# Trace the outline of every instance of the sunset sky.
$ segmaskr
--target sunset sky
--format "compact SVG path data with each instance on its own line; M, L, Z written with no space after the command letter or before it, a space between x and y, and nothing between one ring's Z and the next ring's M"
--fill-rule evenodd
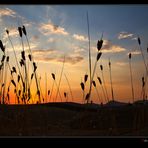
M17 29L18 26L24 25L26 28L28 37L35 61L37 62L38 66L37 72L41 78L41 83L43 95L45 94L45 72L47 75L47 80L48 89L52 89L53 80L50 73L56 73L57 84L58 83L62 67L64 54L66 59L61 83L60 88L60 92L64 102L64 91L68 93L68 100L71 101L71 97L66 79L64 75L65 73L72 88L72 92L74 97L74 102L83 102L82 98L83 94L80 85L83 80L86 73L89 74L88 59L88 50L87 17L86 15L88 11L91 43L92 65L94 65L97 53L97 42L101 37L103 32L103 40L102 55L97 65L96 74L102 78L100 67L101 63L104 69L103 69L108 95L111 100L110 82L108 60L110 57L112 65L112 73L113 87L116 100L124 102L132 102L130 77L128 53L132 52L132 68L134 85L135 99L137 101L140 97L142 84L141 79L145 72L144 66L137 40L138 35L140 38L142 47L147 65L148 63L148 54L146 51L148 44L148 5L0 5L0 38L6 47L6 51L10 56L11 66L16 65L12 48L5 31L5 27L9 30L12 41L17 52L18 59L20 59L21 43ZM95 103L99 103L95 89L93 86L92 95L92 99ZM101 87L95 75L95 79L100 96L103 98L103 95ZM28 48L25 37L23 37L26 51ZM89 80L86 84L86 92L88 92L89 84ZM53 99L56 91L56 85L54 85ZM32 87L32 91L35 91L35 85L33 82ZM2 56L2 52L0 50L0 60Z

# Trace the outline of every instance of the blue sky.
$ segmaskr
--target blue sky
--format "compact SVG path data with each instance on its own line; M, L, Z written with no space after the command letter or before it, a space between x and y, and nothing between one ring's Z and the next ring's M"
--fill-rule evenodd
M12 37L14 44L17 48L20 43L15 28L17 29L18 25L18 22L25 25L27 29L28 35L35 58L38 62L42 70L42 72L46 72L47 64L52 63L53 66L50 65L51 71L59 71L55 68L59 69L61 65L60 64L65 53L67 57L67 71L71 72L78 71L81 78L88 70L88 48L87 25L86 12L88 12L89 18L90 31L91 43L91 49L93 60L94 61L96 56L97 50L96 45L98 40L101 36L103 31L103 36L104 42L102 50L103 54L101 59L101 63L105 65L106 71L105 75L108 77L107 66L108 58L110 58L114 64L113 71L115 74L115 83L119 84L122 76L123 86L128 84L129 79L128 58L128 53L131 52L133 53L133 66L135 69L135 73L139 71L138 75L135 74L135 84L137 91L140 79L141 81L141 76L144 72L144 68L143 63L138 46L137 39L137 35L141 37L143 51L145 54L145 59L147 56L146 49L148 42L148 5L0 5L0 19L1 27L0 29L1 37L6 44L7 48L11 48L4 34L4 29L7 28L14 33ZM129 91L129 96L120 97L121 92L116 97L126 99L131 95ZM80 80L82 79L78 78L75 85L79 85ZM109 84L109 79L107 78L108 86ZM99 72L99 67L96 71ZM19 53L19 47L18 49L18 55Z

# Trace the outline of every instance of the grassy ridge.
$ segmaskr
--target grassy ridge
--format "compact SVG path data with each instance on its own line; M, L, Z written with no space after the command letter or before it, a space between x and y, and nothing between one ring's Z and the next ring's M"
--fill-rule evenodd
M99 107L95 109L89 106L89 110L85 105L74 103L47 103L49 104L27 105L0 105L0 136L81 136L110 136L139 135L148 135L148 104L141 104L127 105L120 107Z

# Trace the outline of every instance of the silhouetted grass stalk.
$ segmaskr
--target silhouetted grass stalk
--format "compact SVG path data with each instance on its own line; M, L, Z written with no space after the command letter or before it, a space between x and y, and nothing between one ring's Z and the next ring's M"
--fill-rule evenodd
M80 85L83 92L82 101L84 100L85 92L85 86L83 82L82 83L82 79L81 77L81 81Z
M113 102L114 100L114 96L113 87L112 78L111 67L111 63L109 58L109 68L110 78L111 88L112 100Z
M100 65L101 72L102 74L102 78L105 90L106 97L109 103L109 99L106 86L104 76L103 69L103 65Z
M56 85L57 89L58 89L58 85L56 81L55 74L53 73L51 74L54 81ZM61 101L62 99L60 92L59 90L59 94ZM55 101L53 97L53 102L56 101L56 99ZM52 94L52 92L54 91L51 91L51 96ZM54 87L54 82L53 85ZM53 87L51 88L53 89Z
M64 75L65 77L69 88L72 100L73 103L74 100L71 87L68 79L65 73Z
M90 89L89 93L89 97L87 98L87 102L88 104L91 94L91 89L92 85L91 78L91 68L92 70L91 65L91 56L90 43L90 39L89 26L89 22L88 11L87 13L87 22L88 32L88 36L89 50L89 64L90 78L90 87L89 91Z
M102 102L98 91L97 88L95 81L91 82L93 83L93 85L95 88L97 94L98 100L99 98L100 104Z
M132 87L131 91L132 89L132 94L133 102L134 104L134 91L133 84L132 73L131 60L131 53L129 53L129 65L130 71L131 83L131 89Z
M47 104L47 74L45 72L45 101Z
M32 59L31 62L32 60L32 68L33 70L33 66L34 60L33 55L31 50L30 45L28 38L27 33L25 26L23 26L23 32L26 38L29 49L30 54ZM39 87L38 83L36 70L34 70L35 78L36 85L37 91L38 93L39 91ZM41 102L41 99L39 93L38 96L39 102Z
M9 31L7 29L6 32L8 37L8 41L9 40L12 47L15 59L16 64L19 71L19 75L20 73L22 84L23 82L23 77L21 73L21 72L17 58L14 46L13 45L13 44L9 35Z
M101 78L97 76L97 78L101 86L104 97L105 101L108 102L108 100L106 98L105 92L103 87L102 84Z
M138 37L138 43L139 47L142 57L145 68L146 72L145 77L145 84L146 84L147 84L147 80L148 72L148 68L146 64L145 57L144 59L144 54L142 50L140 37ZM144 91L145 93L146 85L145 85L144 85L144 89L143 87Z
M58 86L56 96L55 100L56 99L57 100L58 95L61 82L63 72L64 68L65 60L65 56L64 54L63 63L63 64L61 72ZM62 103L62 99L61 97L61 101Z

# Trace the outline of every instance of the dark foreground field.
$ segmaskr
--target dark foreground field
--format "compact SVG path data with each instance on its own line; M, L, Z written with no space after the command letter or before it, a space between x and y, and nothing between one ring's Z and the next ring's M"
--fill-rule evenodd
M88 106L75 103L51 103L47 104L27 105L0 105L0 136L148 136L148 104L139 104L129 105L129 104L118 107L97 106L90 103Z

